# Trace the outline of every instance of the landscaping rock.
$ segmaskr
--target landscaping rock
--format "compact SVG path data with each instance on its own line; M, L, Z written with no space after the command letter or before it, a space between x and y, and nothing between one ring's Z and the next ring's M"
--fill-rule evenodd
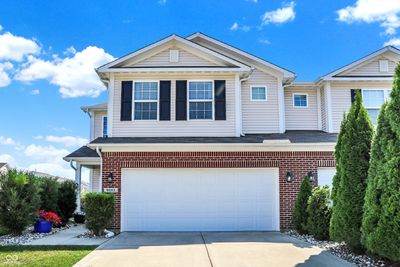
M297 231L293 230L289 230L284 232L286 234L293 237L309 243L316 246L320 248L328 251L334 255L339 257L361 267L378 267L389 266L390 264L389 262L384 260L367 255L359 255L355 254L348 249L345 243L340 243L332 241L320 241L316 240L310 235L300 235Z
M49 233L35 233L33 230L33 226L29 227L24 231L22 235L16 236L14 236L10 234L8 235L0 236L0 246L5 246L22 245L31 241L45 237L70 228L76 226L76 225L67 224L66 226L57 228L53 228L51 232Z

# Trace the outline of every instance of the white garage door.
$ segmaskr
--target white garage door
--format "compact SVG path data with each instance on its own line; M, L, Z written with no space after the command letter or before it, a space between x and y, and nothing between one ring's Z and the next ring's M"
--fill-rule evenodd
M121 216L121 231L223 231L256 230L275 231L279 230L279 194L278 169L274 168L262 169L122 169Z
M333 178L336 173L336 168L332 167L322 167L318 168L318 185L321 186L328 185L331 189L332 187Z

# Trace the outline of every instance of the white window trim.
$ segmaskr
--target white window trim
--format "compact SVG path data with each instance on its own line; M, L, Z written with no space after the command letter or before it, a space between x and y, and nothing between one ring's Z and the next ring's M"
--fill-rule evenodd
M303 93L297 92L299 93L293 93L292 96L292 103L294 108L305 109L309 107L309 98L308 93ZM306 100L307 104L306 106L296 106L295 103L295 96L302 96L304 95L306 96Z
M103 115L102 118L102 122L101 120L102 124L102 128L101 135L102 137L106 137L104 135L104 118L107 118L107 130L106 134L108 137L108 117L107 115Z
M362 94L362 98L364 98L364 91L383 91L384 95L384 103L389 100L390 97L389 92L390 90L391 92L392 88L364 88L362 89L361 90ZM382 106L377 107L369 106L363 106L367 109L380 109L381 107Z
M160 80L133 80L132 83L133 81L132 103L132 121L143 122L150 122L159 121L159 114L160 96L159 97L160 89ZM153 100L135 100L135 83L138 82L156 82L157 84L157 101ZM136 120L135 117L135 106L136 102L149 103L157 102L157 118L154 120Z
M215 119L215 97L214 80L188 80L187 83L187 120L190 121L214 121ZM202 100L198 99L194 100L190 100L189 95L189 86L190 82L211 82L212 86L212 100ZM190 119L190 102L211 102L212 104L212 118L210 119Z
M264 102L268 101L268 87L265 85L251 85L250 88L250 101L260 102ZM265 88L265 99L253 99L253 93L252 95L253 88L259 88L261 87Z

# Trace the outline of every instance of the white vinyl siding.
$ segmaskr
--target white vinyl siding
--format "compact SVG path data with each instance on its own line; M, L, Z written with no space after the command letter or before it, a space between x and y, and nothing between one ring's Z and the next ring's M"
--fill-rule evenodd
M93 138L94 139L95 139L99 137L103 137L103 117L108 115L106 111L97 111L93 113L93 121L94 119L93 128L92 130L94 135Z
M258 70L255 70L247 81L242 83L242 103L243 125L243 131L245 134L258 133L279 133L279 117L278 94L278 78ZM251 101L251 85L260 85L261 84L266 85L268 89L267 94L268 101Z
M99 192L101 191L100 186L100 168L93 168L91 171L91 175L92 175L91 179L91 183L90 188L91 188L91 192Z
M285 110L286 130L318 130L318 118L317 93L316 89L309 89L285 88ZM308 107L306 108L303 107L301 108L294 107L293 102L293 94L307 94Z
M181 48L173 47L162 51L148 58L134 64L135 67L164 66L217 66L217 64L193 54ZM170 50L179 50L179 58L178 62L170 62Z
M351 69L339 74L338 76L382 76L393 75L395 70L396 64L395 62L384 57L379 57L381 58L376 58L359 66L357 66ZM388 72L384 72L380 71L380 60L388 60Z
M390 81L385 82L331 82L332 106L332 112L333 132L337 133L340 129L340 125L343 117L343 114L349 111L351 104L351 89L375 89L377 88L390 90L392 85Z
M113 121L112 136L115 137L151 137L174 136L178 137L183 136L235 136L235 78L233 74L153 74L115 74L113 101L113 112L112 117ZM146 79L169 80L171 81L171 121L120 121L121 81L140 80ZM209 120L196 120L176 121L175 114L176 80L226 80L226 120L211 121Z

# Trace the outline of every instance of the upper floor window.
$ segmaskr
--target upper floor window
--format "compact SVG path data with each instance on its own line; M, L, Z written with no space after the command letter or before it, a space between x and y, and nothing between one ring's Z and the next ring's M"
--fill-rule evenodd
M267 87L265 86L251 86L251 101L266 101L267 99Z
M134 82L134 120L158 120L158 81L141 81L139 82Z
M376 124L379 113L380 108L389 97L390 93L391 90L379 89L363 89L362 92L363 103L369 114L371 120L373 124Z
M108 126L107 120L107 116L103 116L102 119L102 135L103 137L107 137L108 136L107 131L108 133L107 124Z
M189 81L188 86L189 118L190 120L201 119L213 119L213 103L214 99L213 88L213 81Z
M308 106L308 95L303 93L294 93L293 96L293 106L297 108L307 108Z

